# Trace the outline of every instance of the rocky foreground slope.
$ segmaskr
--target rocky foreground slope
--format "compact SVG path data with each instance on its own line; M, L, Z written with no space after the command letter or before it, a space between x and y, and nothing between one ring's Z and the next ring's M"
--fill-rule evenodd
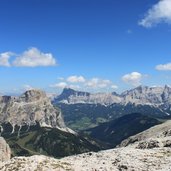
M171 147L171 120L169 120L164 123L156 126L152 127L151 128L136 135L132 136L127 139L124 140L120 145L120 147L133 146L134 148L145 149L155 148L162 147Z
M155 170L162 171L171 171L171 150L170 145L164 146L165 145L158 146L152 145L147 148L139 148L142 147L137 145L141 143L142 140L147 143L150 136L154 140L160 139L162 143L166 143L166 142L171 140L171 136L170 132L171 126L171 121L167 121L167 122L157 126L155 126L144 132L136 136L144 137L140 140L135 143L129 144L125 147L116 148L116 149L107 150L95 153L93 152L72 156L60 159L56 159L48 157L42 156L37 156L37 155L30 157L15 157L9 161L2 163L0 167L0 170L4 171L9 170L17 171L15 170L25 171L29 171L33 170L40 171L64 171L68 170L75 171L157 171Z
M87 153L79 155L64 158L60 160L44 156L20 157L15 157L8 161L0 165L0 170L3 171L9 170L14 171L33 171L31 170L40 171L157 171L155 170L162 171L171 171L171 148L167 148L145 149L145 150L128 147L123 148L115 149L104 151L97 153Z

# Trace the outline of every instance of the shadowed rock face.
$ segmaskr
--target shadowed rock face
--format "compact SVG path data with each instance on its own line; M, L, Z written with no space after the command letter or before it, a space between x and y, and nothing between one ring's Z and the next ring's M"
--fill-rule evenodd
M4 139L5 138L0 137L0 162L4 162L5 161L10 160L11 156L11 151L9 147L9 146Z
M70 130L65 126L60 110L56 108L54 108L49 99L43 91L37 90L30 90L25 92L25 93L18 97L4 96L0 96L0 117L1 133L3 130L3 126L1 126L5 123L7 123L11 125L11 133L15 132L15 127L19 127L28 126L28 130L30 126L34 125L38 122L41 127L49 127L62 129L62 130L66 131Z

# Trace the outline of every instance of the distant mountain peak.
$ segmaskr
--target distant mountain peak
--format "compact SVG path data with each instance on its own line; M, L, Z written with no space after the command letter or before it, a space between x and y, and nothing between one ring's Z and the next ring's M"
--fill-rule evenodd
M90 95L90 93L81 91L77 91L73 89L69 88L64 88L61 94L54 99L54 101L61 101L65 103L70 103L71 96L72 97L86 97Z
M77 91L73 89L68 87L66 87L63 89L63 93L68 92L74 92Z

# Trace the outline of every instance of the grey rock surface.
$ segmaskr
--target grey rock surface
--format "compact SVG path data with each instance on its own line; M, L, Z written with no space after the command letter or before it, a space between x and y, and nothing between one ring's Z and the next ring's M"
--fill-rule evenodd
M9 146L6 142L3 137L0 137L0 162L2 162L10 160L11 156L11 151Z
M136 88L129 90L126 91L120 94L114 93L116 92L110 93L92 93L77 91L74 90L69 88L65 88L61 94L55 98L55 101L58 102L70 104L83 103L97 104L97 103L105 105L110 105L116 103L125 104L129 103L138 104L144 105L143 104L155 105L159 106L160 105L167 105L171 104L171 87L170 87L166 85L165 87L156 87L140 86Z
M119 106L122 109L118 112L123 113L125 112L121 110L125 107L126 112L129 112L126 110L131 110L132 113L134 111L130 109L130 105L133 109L137 107L137 110L143 111L143 107L145 106L149 112L153 111L154 114L165 115L163 116L171 115L171 87L167 86L161 87L156 87L140 86L130 90L128 90L120 94L114 93L116 92L110 93L92 93L77 91L74 90L69 88L65 88L61 94L55 97L53 101L54 103L75 104L98 104L106 106L114 105Z
M0 117L1 133L3 130L3 126L1 126L5 123L10 123L12 127L11 133L15 132L16 125L20 127L24 126L28 126L28 130L30 126L34 125L38 122L42 127L48 127L57 128L66 131L72 131L66 127L63 120L61 111L57 108L53 108L55 107L51 104L51 101L42 90L30 90L25 92L25 93L18 97L6 96L0 96Z

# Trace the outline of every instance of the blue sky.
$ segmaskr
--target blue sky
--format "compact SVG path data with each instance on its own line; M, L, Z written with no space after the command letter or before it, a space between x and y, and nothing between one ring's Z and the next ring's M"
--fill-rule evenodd
M150 86L157 85L171 84L171 7L171 0L144 0L142 1L132 0L37 0L0 0L0 79L1 77L0 90L1 93L15 93L23 91L30 88L40 88L49 92L59 92L65 86L88 91L116 91L120 92L129 88L135 87L141 84Z

